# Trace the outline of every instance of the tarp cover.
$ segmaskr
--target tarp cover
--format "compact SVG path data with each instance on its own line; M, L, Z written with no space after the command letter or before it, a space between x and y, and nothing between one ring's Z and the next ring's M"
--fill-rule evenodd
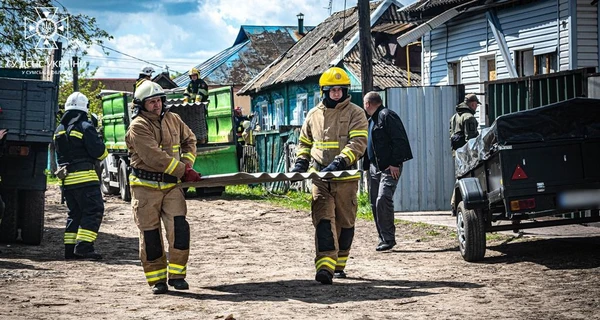
M528 110L508 114L498 117L490 127L482 129L478 137L471 139L462 147L456 150L455 157L455 173L457 177L463 176L482 162L487 159L501 146L525 143L550 141L570 139L595 138L600 137L600 99L576 98Z

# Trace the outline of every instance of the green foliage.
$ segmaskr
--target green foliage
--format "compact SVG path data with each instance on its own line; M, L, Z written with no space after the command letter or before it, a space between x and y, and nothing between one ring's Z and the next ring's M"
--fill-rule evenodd
M359 193L358 198L357 196L358 204L357 217L361 218L366 220L373 221L373 215L368 194L367 192L361 192L363 193Z
M89 101L89 113L95 113L100 116L102 115L102 101L96 97L105 87L103 83L92 79L95 75L97 68L91 71L89 69L89 62L87 62L78 70L78 77L79 91L88 97ZM70 72L61 72L61 85L59 91L59 105L61 106L61 110L64 110L64 104L68 96L73 93L72 70L71 68Z
M80 50L85 55L88 47L94 44L102 45L105 41L114 38L104 30L98 27L96 19L82 14L72 14L58 2L54 2L50 0L1 0L0 5L0 65L6 66L8 60L26 60L45 61L48 55L48 50L38 50L40 36L31 36L23 31L27 22L37 23L43 18L56 22L68 21L68 41L64 51ZM41 11L37 12L34 8L57 8L56 13L50 17L40 16Z

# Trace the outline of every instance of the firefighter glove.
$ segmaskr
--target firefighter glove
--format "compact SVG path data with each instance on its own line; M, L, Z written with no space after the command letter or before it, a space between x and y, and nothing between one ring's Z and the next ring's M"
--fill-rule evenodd
M298 158L295 163L294 167L291 170L291 172L295 172L302 173L306 172L308 170L309 164L308 160L300 158Z
M186 97L183 99L183 103L188 103L188 97Z
M195 99L196 104L197 103L201 102L201 96L199 95L197 95Z
M345 163L344 159L341 157L338 156L334 158L334 159L329 165L321 170L321 172L336 171L344 170L346 166Z
M183 176L182 179L183 182L197 182L201 180L201 176L200 173L196 172L190 165L186 163L185 171Z

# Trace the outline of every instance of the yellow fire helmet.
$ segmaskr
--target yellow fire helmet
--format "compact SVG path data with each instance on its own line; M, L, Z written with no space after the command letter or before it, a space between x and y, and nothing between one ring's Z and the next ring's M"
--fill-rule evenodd
M198 69L194 68L193 68L189 71L188 75L190 76L195 74L196 75L199 77L199 73Z
M326 71L322 74L319 80L319 85L322 89L326 91L333 87L337 86L342 87L348 88L351 83L350 79L347 73L342 69L338 67L332 67Z
M154 82L150 81L143 81L135 91L134 101L136 104L143 105L144 101L149 98L157 97L161 97L163 104L163 106L166 101L166 95L162 87L158 84Z

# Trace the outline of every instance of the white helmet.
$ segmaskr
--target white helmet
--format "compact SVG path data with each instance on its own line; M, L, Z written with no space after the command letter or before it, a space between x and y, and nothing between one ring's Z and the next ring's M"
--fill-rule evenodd
M147 76L151 76L155 71L152 67L148 66L143 68L142 68L140 72L140 75L142 75L142 74Z
M82 111L87 113L88 111L88 103L89 101L87 97L83 94L79 92L73 92L67 99L65 105L65 111L76 110Z
M166 101L166 95L162 87L158 84L154 82L150 81L144 81L136 88L134 99L134 103L138 104L142 106L146 99L154 97L162 97L163 106Z
M251 123L249 123L251 122L246 120L242 122L242 125L244 129L245 129L249 128Z

